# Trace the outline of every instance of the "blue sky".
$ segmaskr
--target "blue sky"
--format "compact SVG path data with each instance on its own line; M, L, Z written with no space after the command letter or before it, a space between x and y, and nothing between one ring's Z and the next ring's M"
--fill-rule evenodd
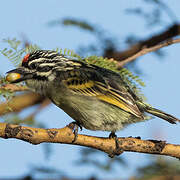
M30 41L37 44L44 49L53 49L57 47L72 49L76 50L79 45L87 45L95 40L91 34L80 31L78 29L59 26L60 27L50 27L47 25L49 21L68 17L80 18L101 26L113 35L119 37L118 42L120 47L126 35L134 33L143 39L154 33L163 29L162 26L154 28L146 28L144 20L134 15L129 16L123 12L125 8L131 8L140 6L149 11L152 7L145 5L142 0L131 1L133 0L119 1L97 1L93 0L89 1L51 0L42 1L42 0L37 1L33 0L29 1L17 0L12 1L8 0L1 2L0 18L1 26L0 31L1 39L8 38L17 38L22 39L23 36L27 37ZM151 156L137 153L124 153L122 156L128 160L129 164L128 170L123 167L114 165L114 171L110 173L103 172L92 166L78 166L73 162L79 158L81 147L71 146L72 145L52 144L53 153L48 161L44 156L42 145L35 146L24 142L12 139L5 140L0 138L0 152L1 156L0 171L0 177L11 177L20 176L26 174L32 165L49 165L67 173L71 177L87 177L90 175L96 175L102 178L104 177L108 178L127 177L133 173L135 168L147 162L146 157ZM179 81L180 73L179 69L180 65L179 56L180 44L176 44L171 46L164 48L164 52L168 55L161 59L153 54L149 54L142 57L138 60L138 67L142 68L144 74L141 78L146 83L146 87L142 91L148 99L148 102L157 108L161 109L180 118L180 88ZM166 140L170 143L180 144L179 131L180 133L180 124L176 125L172 125L157 118L155 118L147 122L130 125L125 129L117 133L120 136L140 136L144 139L151 139L153 138ZM72 121L72 119L52 104L37 116L37 120L46 123L48 128L55 127L63 127ZM0 55L0 72L4 74L13 67L9 61ZM179 19L180 16L179 7L180 1L169 1L165 0L164 2L168 2L170 7ZM100 136L107 136L108 132L94 132L83 129L82 133ZM163 14L166 23L171 22L167 15ZM103 155L94 157L103 161L105 159ZM0 49L6 46L0 40Z

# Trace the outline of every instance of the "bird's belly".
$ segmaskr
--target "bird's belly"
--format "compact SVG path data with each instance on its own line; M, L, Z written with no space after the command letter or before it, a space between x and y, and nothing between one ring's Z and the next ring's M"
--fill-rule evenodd
M122 110L119 108L115 106L102 101L98 100L94 97L82 96L67 96L66 98L65 94L62 99L52 99L53 102L59 107L63 110L72 118L76 121L82 126L87 129L93 130L112 131L116 131L121 129L127 124L131 123L136 119L133 119L131 114Z

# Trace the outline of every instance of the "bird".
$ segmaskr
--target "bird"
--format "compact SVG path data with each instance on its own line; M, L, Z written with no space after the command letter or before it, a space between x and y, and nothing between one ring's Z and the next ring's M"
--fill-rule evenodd
M7 72L7 80L13 83L18 83L24 81L30 89L50 99L54 104L60 108L72 118L75 120L75 124L81 127L91 130L109 131L110 133L109 137L116 137L115 133L130 124L147 120L146 113L156 116L165 120L172 124L175 124L180 121L179 119L171 115L153 107L143 101L125 81L121 74L108 69L71 58L65 56L55 51L47 50L36 50L36 51L26 54L23 59L20 67Z

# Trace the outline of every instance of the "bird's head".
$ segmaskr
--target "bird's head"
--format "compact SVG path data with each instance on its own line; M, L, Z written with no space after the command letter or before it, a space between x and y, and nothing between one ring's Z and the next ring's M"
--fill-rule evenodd
M63 69L65 66L65 62L66 58L62 55L56 52L57 51L42 50L38 50L31 53L25 55L22 61L22 62L21 66L15 69L11 70L7 72L8 74L6 77L7 81L8 81L11 83L16 83L29 80L42 81L52 80L55 78L54 75L53 71L56 69Z

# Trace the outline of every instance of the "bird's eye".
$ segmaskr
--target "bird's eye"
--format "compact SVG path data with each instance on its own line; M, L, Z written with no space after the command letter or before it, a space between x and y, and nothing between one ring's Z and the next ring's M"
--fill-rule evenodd
M30 70L31 69L36 69L37 65L38 64L32 63L29 65Z
M49 66L40 66L36 69L40 72L47 72L51 70L53 68Z

